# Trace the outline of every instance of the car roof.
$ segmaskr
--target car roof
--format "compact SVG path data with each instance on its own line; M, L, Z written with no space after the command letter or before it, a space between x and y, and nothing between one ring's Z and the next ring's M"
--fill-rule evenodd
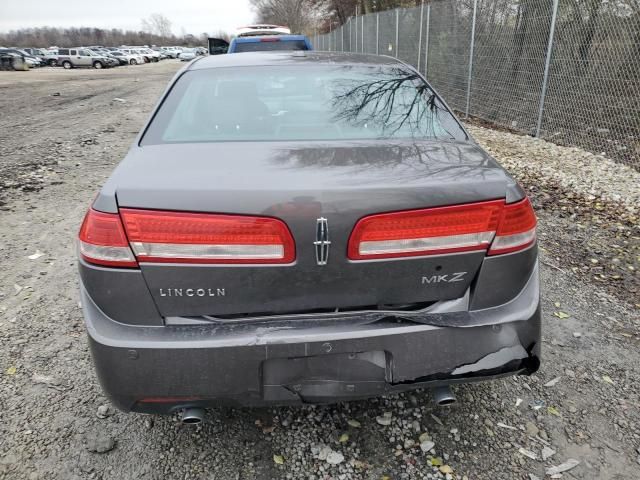
M275 35L257 35L237 37L232 40L232 42L239 43L257 43L262 41L262 39L277 39L277 41L303 41L307 39L307 37L303 35L297 35L283 34Z
M358 65L406 65L399 60L392 57L379 55L332 52L304 51L271 51L267 52L252 52L204 56L188 65L187 70L198 70L216 68L252 66L289 65L304 63L331 65L339 64Z

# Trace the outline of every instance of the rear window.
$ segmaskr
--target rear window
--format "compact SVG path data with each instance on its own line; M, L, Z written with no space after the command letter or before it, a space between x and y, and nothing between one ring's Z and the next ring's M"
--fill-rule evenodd
M309 50L304 40L274 40L270 39L256 42L235 42L234 53L252 52L261 51L273 51L296 50Z
M416 73L402 66L335 66L295 65L208 69L187 71L177 81L153 118L142 140L142 145L189 142L322 140L397 139L466 139L466 135L453 116L431 89Z

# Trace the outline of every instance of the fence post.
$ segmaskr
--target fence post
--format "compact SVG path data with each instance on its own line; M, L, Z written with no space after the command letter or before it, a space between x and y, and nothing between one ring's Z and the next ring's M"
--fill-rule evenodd
M420 73L421 57L422 40L423 24L424 4L424 0L422 0L421 5L420 13L419 36L418 50L417 69Z
M474 0L473 5L472 32L471 30L470 56L469 59L468 75L467 96L466 101L465 118L469 117L470 100L471 90L471 85L473 65L473 61L475 41L476 14L477 12L477 0Z
M344 51L344 25L341 25L340 29L341 35L341 49L343 53Z
M333 50L331 51L338 51L337 42L337 32L334 28L333 33L332 46Z
M399 32L399 10L397 7L396 12L396 23L395 40L395 44L394 49L395 53L395 57L398 58L398 52Z
M359 52L358 51L358 7L356 4L355 28L355 53Z
M558 0L553 0L553 7L548 43L546 54L543 82L540 99L538 117L535 136L539 138L543 115L545 99L548 85L548 77L553 46L554 37L558 6Z
M351 16L349 19L349 52L353 52L352 43L352 27Z
M364 53L365 53L364 39L365 39L365 32L364 21L365 15L362 15L361 18L361 52Z
M426 32L425 49L425 71L424 75L427 80L428 64L429 41L430 27L430 9L431 5L430 2L427 6Z
M376 55L380 54L379 53L379 13L377 13L376 16Z

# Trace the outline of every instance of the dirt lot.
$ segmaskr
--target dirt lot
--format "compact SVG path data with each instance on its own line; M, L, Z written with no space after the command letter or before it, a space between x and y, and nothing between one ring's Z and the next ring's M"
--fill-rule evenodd
M95 192L128 147L178 63L167 61L156 64L99 71L47 69L25 72L0 72L0 309L0 479L274 479L407 479L430 478L530 480L545 477L545 470L573 459L580 462L562 476L571 479L639 479L640 475L640 325L637 291L638 239L637 218L621 218L613 202L593 213L583 206L583 197L539 173L529 175L514 163L515 173L532 193L541 221L544 327L543 364L538 375L456 388L459 403L449 408L434 408L427 391L326 407L210 411L206 423L197 427L182 426L175 418L123 414L110 408L93 373L78 300L74 242L79 223ZM496 133L475 127L474 132L499 160L509 161L520 140L505 132ZM616 257L617 283L592 270L599 261ZM609 256L613 220L619 220L624 237L616 246L621 253ZM375 417L390 414L390 425L380 425ZM431 451L423 452L419 445L434 442Z

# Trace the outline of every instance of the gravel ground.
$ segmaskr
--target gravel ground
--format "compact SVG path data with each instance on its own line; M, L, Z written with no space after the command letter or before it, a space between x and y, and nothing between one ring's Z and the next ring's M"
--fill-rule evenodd
M435 408L427 391L323 407L256 409L214 409L202 426L186 427L173 418L130 415L113 410L99 388L91 364L78 301L73 241L78 225L97 188L127 148L178 63L170 62L102 71L49 69L26 72L0 72L0 97L13 103L0 118L0 372L0 478L7 479L313 479L411 479L430 478L532 480L552 477L554 466L573 467L560 475L568 479L640 479L640 426L638 265L637 172L624 170L600 157L511 134L472 126L474 136L508 167L530 192L540 217L544 327L543 363L539 374L455 388L460 402L449 408Z

